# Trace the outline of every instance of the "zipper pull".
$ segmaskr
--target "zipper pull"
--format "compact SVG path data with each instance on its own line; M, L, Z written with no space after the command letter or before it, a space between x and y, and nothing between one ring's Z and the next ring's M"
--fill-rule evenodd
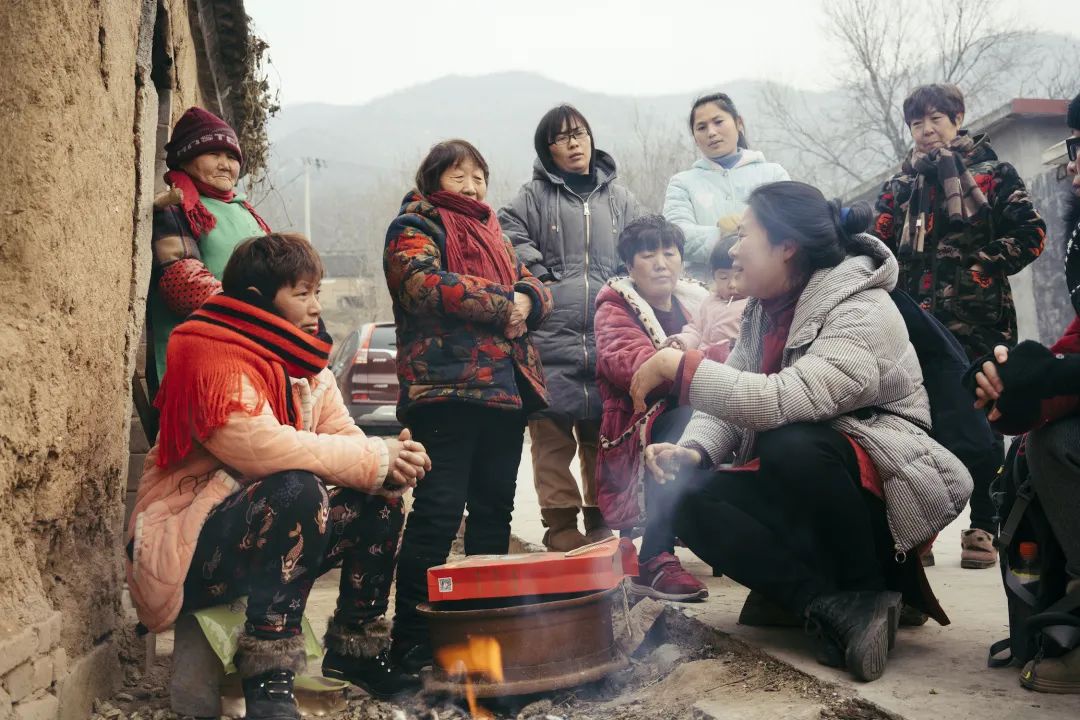
M589 217L591 214L590 207L588 201L583 202L583 213L585 217Z

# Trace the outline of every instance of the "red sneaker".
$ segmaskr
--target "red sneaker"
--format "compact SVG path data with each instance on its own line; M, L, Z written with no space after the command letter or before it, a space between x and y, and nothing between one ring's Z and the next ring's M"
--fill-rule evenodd
M665 552L639 565L639 576L633 578L630 587L631 592L637 595L672 601L681 601L702 600L708 596L708 588L684 569L680 562L674 555Z

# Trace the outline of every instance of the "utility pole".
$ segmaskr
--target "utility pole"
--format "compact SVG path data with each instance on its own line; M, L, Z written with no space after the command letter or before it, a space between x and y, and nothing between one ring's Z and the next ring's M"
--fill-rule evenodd
M304 168L304 232L310 243L313 241L311 231L310 183L311 167L314 166L317 170L326 167L328 161L318 158L312 158L304 157L302 160Z
M308 158L304 158L304 233L310 243L312 241L311 232L310 203L310 165Z

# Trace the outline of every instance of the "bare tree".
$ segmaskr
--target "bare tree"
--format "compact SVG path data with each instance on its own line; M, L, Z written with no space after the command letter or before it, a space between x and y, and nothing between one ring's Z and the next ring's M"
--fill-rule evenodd
M835 185L855 185L904 158L909 149L909 135L902 116L901 101L912 88L924 82L948 82L962 87L970 105L987 105L998 100L996 82L1007 68L1014 70L1020 61L1019 44L1029 34L1001 13L987 0L941 0L931 3L908 0L827 0L824 8L827 21L826 30L838 52L836 78L842 90L842 100L837 106L825 108L818 115L793 105L783 87L770 83L762 97L777 134L772 143L795 152L803 166L827 164Z
M644 116L635 101L632 115L633 141L617 146L619 177L641 204L653 212L659 212L662 208L668 182L675 173L687 169L694 162L696 152L686 127L672 127L672 123L663 123L650 115Z

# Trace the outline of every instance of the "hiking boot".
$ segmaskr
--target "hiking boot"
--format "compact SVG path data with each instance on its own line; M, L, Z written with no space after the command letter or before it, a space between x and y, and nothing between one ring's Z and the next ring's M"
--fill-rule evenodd
M899 626L910 627L922 626L929 620L928 615L914 607L904 604L901 609L899 615Z
M420 689L420 681L418 676L391 662L389 650L383 650L371 657L354 657L340 654L328 649L322 662L322 674L326 677L346 681L362 689L371 696L380 699L389 699Z
M976 528L962 530L961 537L962 548L961 561L961 567L969 569L985 569L997 565L997 551L993 544L993 536L987 531Z
M829 650L828 643L843 651L843 664L856 679L867 682L878 679L883 674L890 645L895 637L895 631L899 618L901 595L895 592L859 591L837 593L816 597L807 608L807 619L822 636L822 650Z
M751 590L744 603L737 622L742 625L769 627L802 627L804 622L797 614L779 605L756 590Z
M246 720L300 720L301 716L293 693L294 673L290 670L278 669L242 679L246 710L245 716Z
M708 588L684 569L680 562L673 554L664 552L639 565L639 575L631 580L630 591L635 595L673 601L681 601L702 600L708 596Z
M542 541L547 550L555 552L567 552L588 544L585 535L580 532L577 526L578 507L552 508L541 509L542 523L548 528L543 537Z
M357 625L337 621L336 616L330 620L324 642L326 650L322 665L322 674L326 677L343 680L363 689L371 696L382 699L390 698L419 689L418 671L407 671L391 661L389 650L389 623L383 618Z
M300 714L293 692L295 674L302 671L307 663L303 636L299 634L271 639L253 636L245 632L239 636L234 661L241 679L245 699L247 720L300 720Z
M608 528L601 512L598 507L591 507L587 506L582 509L585 532L585 539L588 544L602 541L614 536L612 531Z
M415 642L395 641L391 643L390 654L391 663L408 673L418 675L423 668L435 666L431 645L426 642Z
M1045 693L1068 694L1080 693L1080 648L1076 648L1059 657L1053 658L1037 658L1028 662L1024 667L1020 675L1020 684L1027 689Z

